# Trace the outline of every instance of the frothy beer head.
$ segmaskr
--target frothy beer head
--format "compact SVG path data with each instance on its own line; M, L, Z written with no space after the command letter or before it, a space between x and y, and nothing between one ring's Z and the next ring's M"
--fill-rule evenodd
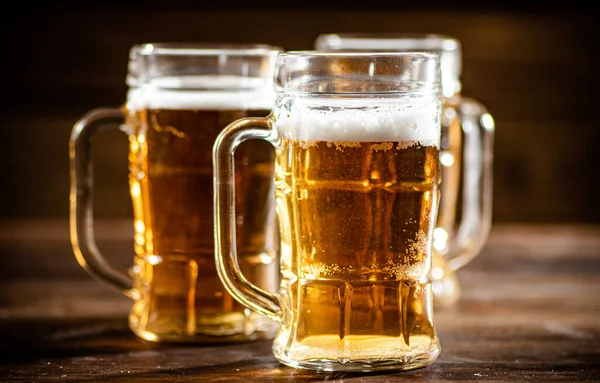
M302 141L355 142L392 142L407 141L424 146L432 146L439 147L440 133L439 121L440 109L440 104L435 98L427 97L420 98L391 99L384 102L380 99L328 100L321 104L317 101L297 101L290 111L282 111L278 117L278 124L280 133L284 138Z
M185 110L270 110L273 104L274 96L272 89L271 79L265 78L233 76L226 75L220 76L214 75L200 76L202 75L192 76L165 77L153 79L147 83L135 88L130 89L127 96L127 108L132 111L144 109Z

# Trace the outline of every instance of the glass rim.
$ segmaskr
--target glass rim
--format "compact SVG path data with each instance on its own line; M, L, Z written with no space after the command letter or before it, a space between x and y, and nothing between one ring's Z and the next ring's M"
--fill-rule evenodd
M159 42L155 43L146 43L133 45L130 51L142 56L162 55L165 56L216 56L220 55L243 56L275 56L284 49L277 46L266 44L240 43L225 43L217 42L213 43L207 42Z
M275 94L279 96L292 96L304 99L312 99L337 100L341 102L345 102L342 100L363 99L371 99L383 101L387 99L394 100L405 96L418 97L432 97L437 96L440 92L440 85L434 85L430 89L410 90L398 90L367 92L319 92L279 89L275 90Z
M314 50L297 50L295 51L283 51L278 54L278 58L325 58L329 57L342 58L370 58L374 59L396 57L410 57L432 59L439 58L439 54L435 52L409 51L396 52L394 51L387 52L371 51L353 51L351 52L335 50L318 51Z
M279 94L291 94L311 96L370 97L391 97L408 94L436 94L440 87L439 64L441 55L437 52L388 51L384 52L356 51L328 51L300 50L296 51L281 52L277 57L275 68L274 89ZM339 89L327 89L323 86L337 80L346 80L351 82ZM335 70L328 72L329 65L337 63L341 65L339 73ZM363 85L369 83L373 86L368 90L364 89ZM311 68L317 71L311 73ZM383 70L378 73L378 67Z
M353 32L349 33L330 33L320 34L316 40L317 42L334 38L349 40L380 40L395 41L396 45L396 49L400 48L405 49L428 49L444 51L456 51L461 49L460 41L456 38L449 35L430 33L372 33L374 32L364 33ZM389 49L394 49L391 45ZM424 48L415 48L418 46Z

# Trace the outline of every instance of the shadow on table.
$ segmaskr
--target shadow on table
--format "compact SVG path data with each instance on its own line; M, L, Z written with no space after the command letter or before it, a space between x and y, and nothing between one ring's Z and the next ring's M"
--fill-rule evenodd
M41 320L29 319L10 319L0 320L0 365L8 365L25 364L36 361L80 357L91 355L107 355L121 353L128 350L151 349L159 347L159 345L142 341L135 337L128 328L126 319L46 319Z

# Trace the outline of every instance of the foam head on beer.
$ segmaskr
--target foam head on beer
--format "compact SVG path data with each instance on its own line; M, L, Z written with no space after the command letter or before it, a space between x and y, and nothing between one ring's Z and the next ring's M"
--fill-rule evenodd
M409 141L423 145L438 147L440 131L439 124L440 109L439 90L440 82L439 55L430 53L404 54L400 53L336 52L299 52L279 55L275 79L275 87L281 98L278 103L281 110L275 112L282 137L306 141L335 141L356 142ZM296 94L303 95L286 104L285 94Z
M411 142L425 146L439 146L439 104L429 96L421 99L402 98L391 100L365 99L304 101L297 101L290 112L280 113L278 120L280 133L283 137L303 141L371 142L381 142L385 141L396 142Z
M274 98L271 79L264 78L223 75L195 75L193 76L163 77L156 78L129 90L127 100L127 106L129 110L148 109L193 110L244 110L271 109Z

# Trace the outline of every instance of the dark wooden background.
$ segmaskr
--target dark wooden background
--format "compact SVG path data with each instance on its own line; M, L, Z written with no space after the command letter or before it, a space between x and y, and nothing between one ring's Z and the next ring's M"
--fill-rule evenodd
M464 51L463 94L480 99L496 119L494 218L496 222L519 221L600 222L600 183L596 174L598 163L596 152L600 145L600 132L594 120L598 88L595 57L597 20L591 8L583 8L580 2L452 2L364 2L360 4L294 3L281 1L274 4L217 2L170 1L165 4L150 2L111 4L106 3L70 2L35 7L26 2L16 3L16 9L3 11L1 31L2 44L2 110L0 114L0 160L3 165L1 219L32 218L66 218L68 213L68 165L67 144L72 124L87 110L100 106L118 105L124 101L126 89L124 82L130 45L138 43L165 41L222 41L271 43L290 49L311 49L316 35L325 32L429 32L450 34L462 40ZM126 218L131 215L126 164L127 141L118 131L97 137L95 148L97 167L97 216L107 218Z

